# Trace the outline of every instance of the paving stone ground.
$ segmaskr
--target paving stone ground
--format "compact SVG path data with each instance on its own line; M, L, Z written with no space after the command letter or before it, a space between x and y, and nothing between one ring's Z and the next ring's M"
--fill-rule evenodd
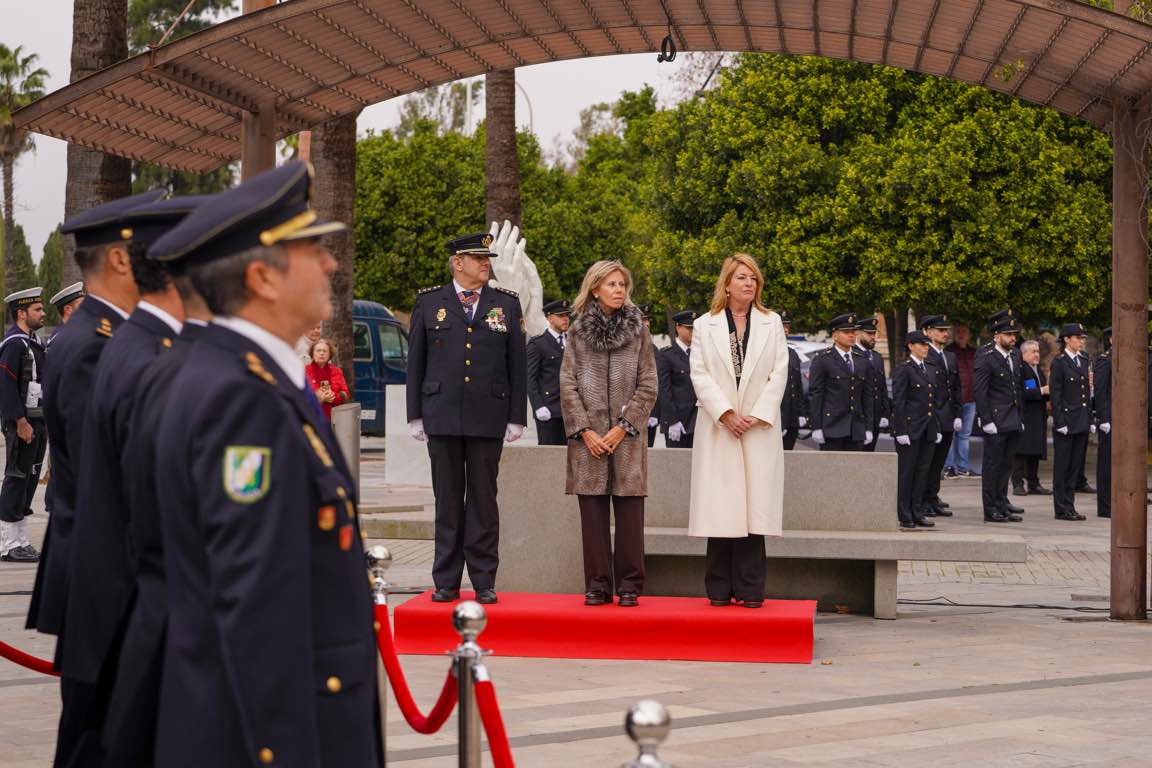
M519 766L617 766L633 755L621 727L624 710L638 698L655 697L669 706L675 727L661 754L680 768L799 766L975 766L1001 768L1152 765L1152 729L1152 624L1107 622L1109 521L1096 518L1093 498L1077 496L1084 524L1053 521L1050 497L1013 499L1027 509L1024 524L996 527L1025 536L1030 552L1025 564L900 563L900 618L896 621L823 614L817 617L815 659L811 665L781 665L492 658L489 662ZM5 714L0 720L0 767L49 766L59 705L54 681L0 662L0 688ZM455 765L455 721L431 737L412 733L389 698L387 739L390 765L418 768ZM52 654L52 639L21 629L35 567L4 564L0 569L0 639L45 657ZM430 583L431 542L387 541L395 560L388 577L397 588L396 605ZM363 486L366 503L399 510L431 502L427 490L385 486L381 451L366 441ZM990 530L979 519L979 480L945 481L943 495L957 515L938 522L944 531ZM406 674L419 702L427 708L441 684L448 662L437 657L403 657ZM44 514L33 516L33 533L42 536ZM655 657L661 638L652 638Z

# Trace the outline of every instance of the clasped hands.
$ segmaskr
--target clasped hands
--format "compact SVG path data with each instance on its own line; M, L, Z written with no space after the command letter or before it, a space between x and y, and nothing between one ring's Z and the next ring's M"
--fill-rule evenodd
M729 410L720 417L720 422L735 438L740 439L746 432L755 427L760 426L770 427L771 425L755 417L749 416L739 416L733 410Z
M584 430L580 435L588 450L594 457L599 459L612 454L627 434L625 430L619 426L613 426L603 437L591 429Z

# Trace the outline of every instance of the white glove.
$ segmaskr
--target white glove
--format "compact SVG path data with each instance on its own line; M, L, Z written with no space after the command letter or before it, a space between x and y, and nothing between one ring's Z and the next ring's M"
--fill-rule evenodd
M890 423L888 419L884 417L881 417L878 425L880 429L885 429L889 427Z
M870 431L866 431L865 436L864 444L871 444L873 441L874 434Z
M650 416L647 421L648 428L655 428L659 423L659 419L656 417L652 417Z
M542 422L546 422L550 420L552 415L550 411L546 406L542 406L535 411L535 415L538 420Z
M1090 425L1090 432L1091 434L1095 434L1097 429L1095 425Z
M806 427L808 421L806 417L800 416L798 419L798 427L802 428Z
M1106 422L1100 424L1099 429L1102 433L1106 434L1110 434L1111 427L1110 423Z
M824 434L822 430L817 429L812 431L811 435L813 439L818 445L822 445L826 442L825 439Z
M408 423L410 435L415 439L421 442L425 442L427 440L427 436L425 433L422 419L416 419Z
M674 442L679 442L684 433L684 428L682 422L677 422L668 428L667 438Z
M1069 430L1067 426L1061 426L1063 427L1058 427L1056 431L1061 434L1063 435L1067 435Z
M998 433L998 430L995 423L987 423L982 425L982 430L987 434L994 435Z
M910 445L911 441L909 435L898 435L895 439L898 444L906 446Z
M942 433L938 432L936 435L934 443L938 444L942 442L943 437Z
M961 431L963 422L961 418L955 418L953 422L953 431Z
M525 429L523 425L507 423L504 439L506 443L512 443L519 439L522 435Z

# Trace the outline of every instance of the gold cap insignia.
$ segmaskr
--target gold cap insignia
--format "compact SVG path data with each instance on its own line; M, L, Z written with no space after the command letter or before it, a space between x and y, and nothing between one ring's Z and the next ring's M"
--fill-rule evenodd
M482 240L482 244L484 247L488 247L493 243L493 238L491 234L489 234L484 236Z
M129 228L123 228L121 231L121 239L128 240L132 238L133 234L133 229Z

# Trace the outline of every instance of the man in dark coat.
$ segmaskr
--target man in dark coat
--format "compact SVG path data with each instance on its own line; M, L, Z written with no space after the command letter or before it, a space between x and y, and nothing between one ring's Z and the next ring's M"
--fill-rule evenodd
M1022 518L1015 514L1008 501L1007 492L1011 472L1023 425L1021 370L1022 364L1013 352L1020 330L1011 310L1005 310L991 317L990 326L994 341L979 349L974 366L974 394L976 402L978 424L983 433L985 447L982 477L982 498L984 521L994 523L1020 522Z
M843 314L831 319L829 329L835 345L815 355L810 368L810 412L813 440L824 450L857 451L874 439L870 366L855 344L857 318L855 314Z
M569 301L562 299L546 303L543 308L549 327L545 332L529 340L527 345L528 399L534 414L539 445L561 446L566 444L559 394L559 374L566 343L566 337L571 313Z
M803 388L802 367L798 352L789 343L788 350L789 360L787 384L781 404L781 420L783 431L782 437L784 450L793 450L801 428L808 425L808 397ZM790 332L790 313L786 310L779 310L786 337Z
M1051 491L1040 484L1038 473L1039 462L1047 458L1047 414L1049 398L1049 389L1046 376L1039 366L1039 343L1030 339L1021 345L1024 422L1024 428L1017 451L1012 476L1013 494L1018 496L1037 495L1050 495Z
M1111 514L1111 431L1112 413L1111 390L1111 345L1112 327L1103 329L1102 335L1104 350L1096 359L1093 368L1094 373L1093 400L1094 417L1097 425L1098 453L1096 477L1097 481L1097 513L1099 517L1110 518Z
M693 337L693 325L698 313L689 309L673 315L676 337L670 346L658 352L655 358L659 383L660 418L666 437L666 445L670 448L692 448L697 413L697 400L690 374L690 356Z
M891 430L894 436L898 458L898 515L900 528L933 527L934 522L926 518L924 498L927 477L935 446L941 439L939 423L934 414L935 390L939 385L935 371L925 363L929 346L929 338L920 331L910 331L905 339L910 353L909 359L897 367L893 375L892 410Z
M880 431L888 429L891 416L891 401L889 395L883 358L875 351L877 328L877 319L873 316L860 318L856 338L856 346L869 364L870 386L872 394L872 426L873 440L862 447L865 452L874 452L879 438Z
M959 366L955 354L945 348L951 340L951 323L946 314L924 316L920 323L921 329L930 340L927 362L935 369L939 385L936 389L935 412L941 428L942 440L935 446L925 491L925 500L931 516L951 516L948 506L939 496L942 477L955 432L962 428Z
M481 233L454 239L448 243L453 280L443 285L420 290L412 314L407 375L407 410L410 432L415 439L428 442L436 507L436 542L433 568L434 602L457 601L465 564L479 603L496 603L495 581L498 564L499 525L497 478L503 442L513 442L521 437L527 417L527 366L519 300L513 292L488 286L491 235Z
M1089 364L1081 355L1087 335L1079 323L1065 323L1060 330L1060 337L1065 349L1050 364L1050 396L1053 410L1054 446L1053 495L1055 519L1080 522L1086 518L1075 510L1075 491L1082 461L1082 454L1086 451L1089 434L1094 431Z

